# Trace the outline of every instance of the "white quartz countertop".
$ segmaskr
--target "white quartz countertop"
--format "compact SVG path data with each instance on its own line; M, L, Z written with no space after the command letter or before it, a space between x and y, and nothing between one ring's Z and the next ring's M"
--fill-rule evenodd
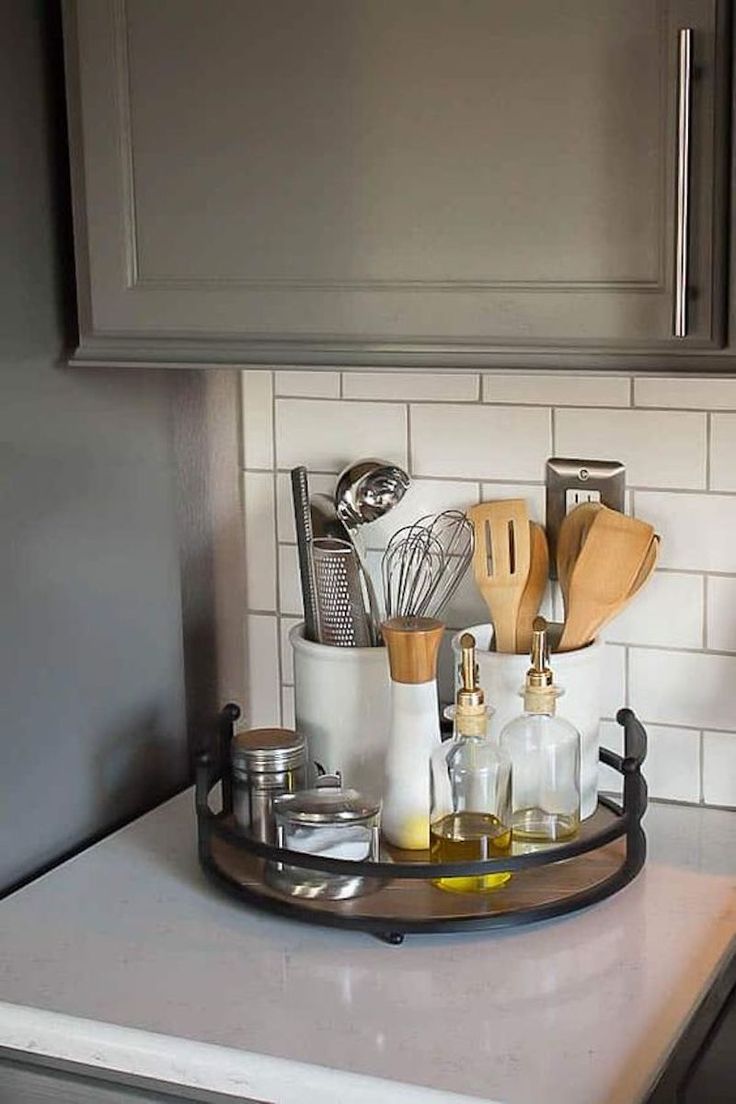
M368 935L315 928L252 911L216 891L200 872L196 857L193 794L188 791L0 903L0 1046L279 1104L383 1104L480 1100L516 1104L628 1104L641 1100L725 956L736 933L736 812L656 805L646 815L649 856L644 872L617 896L571 917L506 931L444 936L409 936L399 948L386 945Z

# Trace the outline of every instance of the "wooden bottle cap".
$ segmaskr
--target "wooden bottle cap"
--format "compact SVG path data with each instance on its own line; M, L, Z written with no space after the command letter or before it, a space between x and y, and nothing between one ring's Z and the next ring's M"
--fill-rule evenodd
M436 619L417 617L396 617L384 622L381 627L383 636L387 646L392 681L408 684L420 684L432 681L436 678L437 661L438 653L444 630L444 624Z

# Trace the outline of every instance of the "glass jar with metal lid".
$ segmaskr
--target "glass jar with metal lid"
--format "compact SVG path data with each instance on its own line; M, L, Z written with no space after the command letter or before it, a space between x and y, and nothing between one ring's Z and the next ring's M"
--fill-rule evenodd
M324 775L314 788L276 798L273 806L276 825L276 840L278 846L308 854L359 862L376 861L379 857L380 803L351 789L342 789L339 775ZM377 878L335 874L277 863L267 863L266 877L270 884L291 896L314 898L343 899L360 895L378 888L380 882Z
M280 728L262 728L236 733L231 744L231 757L233 781L233 811L236 823L260 841L275 843L275 829L273 811L273 800L281 795L293 794L306 786L306 745L304 737L293 730Z

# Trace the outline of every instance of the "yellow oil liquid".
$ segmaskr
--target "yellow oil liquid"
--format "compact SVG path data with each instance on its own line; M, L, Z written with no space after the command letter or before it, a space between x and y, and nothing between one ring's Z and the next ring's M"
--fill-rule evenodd
M509 854L511 844L511 831L493 815L469 812L462 812L447 815L430 825L430 857L433 862L446 863L484 860ZM462 893L475 893L491 891L505 884L512 877L509 871L500 873L435 879L433 884L444 890Z

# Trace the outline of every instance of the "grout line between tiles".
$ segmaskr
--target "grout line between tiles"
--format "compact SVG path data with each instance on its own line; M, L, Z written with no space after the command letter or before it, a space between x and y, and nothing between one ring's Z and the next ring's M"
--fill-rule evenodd
M667 722L653 721L641 717L640 719L645 726L670 728L695 733L700 733L705 731L702 726L696 725L689 725L677 722L665 721ZM712 731L720 734L733 736L736 741L736 731L729 729L721 729L709 727L707 731ZM601 722L614 723L618 723L613 716L601 716Z
M704 733L701 729L699 737L699 798L700 804L705 804L704 781Z
M702 649L704 652L707 648L708 638L708 587L707 576L704 575L702 581L703 616L702 625Z
M277 454L276 429L276 384L275 371L272 371L272 404L271 421L273 454L274 458L273 481L274 511L274 529L273 536L274 540L273 551L276 558L276 569L275 573L277 618L276 622L277 638L277 654L276 658L277 668L277 678L279 689L277 708L278 712L279 723L283 725L283 696L281 690L283 674L282 667L281 642L281 594L280 561L278 553L278 469L276 461Z
M405 406L406 418L406 443L407 472L412 479L413 477L413 455L412 432L411 406L408 402Z
M544 480L534 480L515 478L503 478L474 474L459 476L443 476L432 474L417 473L412 477L418 480L436 482L476 482L504 484L545 488ZM626 491L651 494L684 495L718 498L723 497L736 499L736 491L712 490L702 487L692 487L678 488L662 486L633 485L629 484ZM310 474L336 476L338 471L321 468L309 468ZM241 470L251 472L272 473L272 468L248 467ZM280 474L289 474L289 467L279 467L275 470Z
M706 489L711 490L711 456L712 434L712 415L709 411L706 417L706 448L705 461Z
M736 652L720 649L710 649L698 647L689 647L674 645L657 645L642 643L637 643L629 642L623 645L619 642L611 641L606 642L612 644L617 643L621 646L649 651L658 651L668 653L698 655L706 655L719 657L732 658L736 658Z

